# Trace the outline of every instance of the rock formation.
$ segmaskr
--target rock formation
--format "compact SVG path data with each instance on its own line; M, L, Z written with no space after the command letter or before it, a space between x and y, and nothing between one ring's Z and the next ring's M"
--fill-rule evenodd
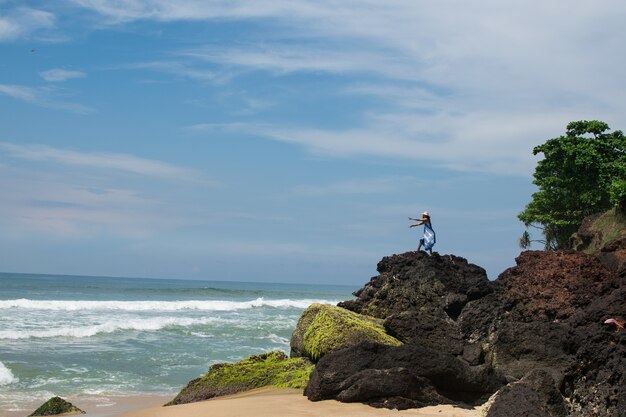
M85 411L78 408L71 403L57 396L51 398L34 411L29 417L40 416L62 415L85 414Z
M188 383L175 398L165 405L174 405L206 400L214 397L233 394L239 392L267 386L303 389L314 366L306 358L288 358L283 352L270 352L262 355L255 355L236 363L223 363L212 365L207 374Z
M323 356L332 351L347 348L363 342L369 341L385 345L400 346L402 342L387 334L382 325L382 320L372 317L363 315L338 307L330 305L313 304L304 311L299 320L291 339L291 357L306 357L316 362Z
M379 274L355 293L356 299L340 303L342 307L381 318L388 333L403 341L405 345L398 347L383 347L365 344L330 353L319 361L305 392L311 400L334 398L344 401L359 401L392 408L413 407L422 404L461 401L476 404L484 401L489 394L498 391L485 406L486 416L604 416L617 417L626 415L626 333L603 323L608 318L624 318L626 314L626 279L624 275L592 255L572 251L564 252L526 251L516 259L517 265L505 271L493 282L488 281L482 269L458 257L407 253L384 258L378 265ZM389 385L392 378L404 381L405 387Z

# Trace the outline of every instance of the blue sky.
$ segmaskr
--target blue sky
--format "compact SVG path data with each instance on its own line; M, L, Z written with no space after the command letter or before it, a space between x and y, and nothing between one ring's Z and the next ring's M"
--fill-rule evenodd
M624 1L582 2L560 1L362 1L58 0L53 2L0 0L0 271L19 272L285 282L362 284L375 274L376 263L384 256L414 249L421 232L409 228L407 217L430 211L438 235L437 252L456 254L484 267L492 279L514 263L523 226L516 218L532 195L533 147L561 134L570 120L601 119L615 129L626 129L625 5Z

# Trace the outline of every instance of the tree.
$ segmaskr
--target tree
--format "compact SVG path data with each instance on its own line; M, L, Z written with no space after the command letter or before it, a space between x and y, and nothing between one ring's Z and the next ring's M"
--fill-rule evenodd
M532 195L532 200L517 217L527 226L540 229L544 237L540 242L544 244L546 250L567 248L570 236L578 229L584 217L594 213L605 211L613 206L624 209L626 193L626 138L622 132L618 130L611 132L606 122L594 121L574 121L567 125L566 134L549 140L533 149L534 156L541 153L545 156L536 166L533 183L540 189ZM527 248L532 241L526 230L520 239L520 246Z

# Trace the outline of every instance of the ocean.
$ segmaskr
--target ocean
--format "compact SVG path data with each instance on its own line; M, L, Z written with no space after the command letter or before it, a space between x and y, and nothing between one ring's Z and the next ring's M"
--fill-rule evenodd
M303 310L309 305L316 302L335 304L340 301L353 298L351 292L357 288L346 286L255 283L209 281L146 279L0 273L0 412L32 411L32 404L40 404L52 396L106 398L110 396L176 394L188 381L205 373L212 363L237 361L249 356L272 350L281 350L288 354L290 337Z

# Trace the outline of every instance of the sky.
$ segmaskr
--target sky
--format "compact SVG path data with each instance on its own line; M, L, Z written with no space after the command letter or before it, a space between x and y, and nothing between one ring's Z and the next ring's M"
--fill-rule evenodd
M537 159L532 148L564 133L568 121L602 119L614 129L626 129L626 30L626 3L621 0L596 2L547 1L289 0L84 0L0 1L0 271L57 274L362 285L376 274L376 263L384 256L414 250L422 231L407 220L429 210L437 237L436 252L460 256L486 269L490 280L515 263L523 224L516 218L536 191L531 178Z

